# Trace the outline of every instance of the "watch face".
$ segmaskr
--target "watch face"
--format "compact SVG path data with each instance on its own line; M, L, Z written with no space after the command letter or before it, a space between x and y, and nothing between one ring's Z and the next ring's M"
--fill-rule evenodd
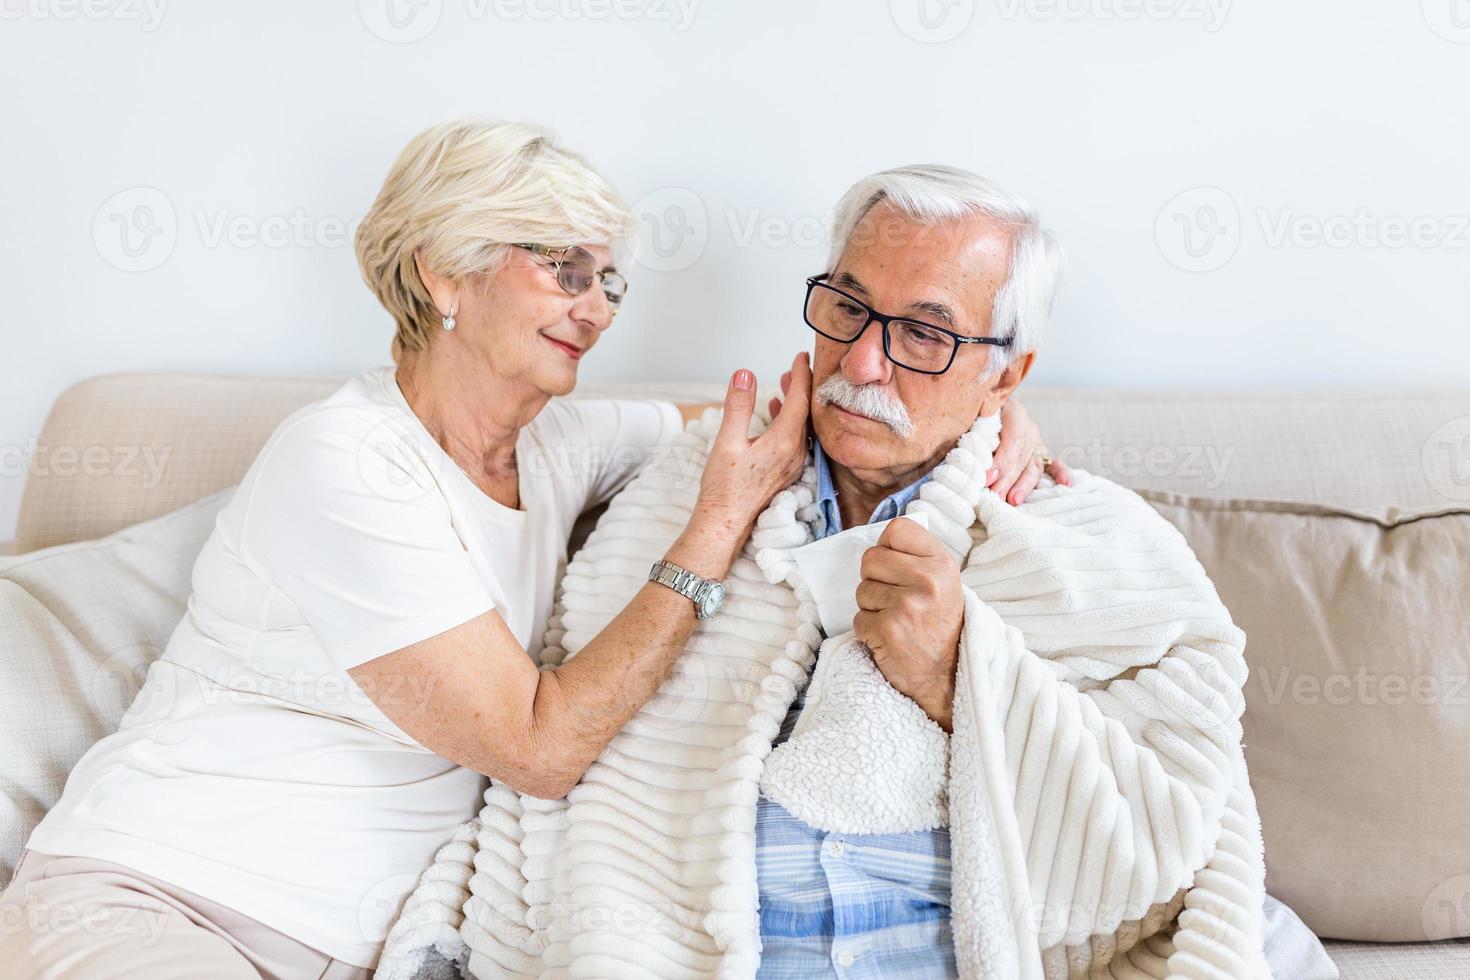
M711 583L700 601L700 607L699 611L702 617L707 618L711 616L719 609L725 595L725 588L720 582Z

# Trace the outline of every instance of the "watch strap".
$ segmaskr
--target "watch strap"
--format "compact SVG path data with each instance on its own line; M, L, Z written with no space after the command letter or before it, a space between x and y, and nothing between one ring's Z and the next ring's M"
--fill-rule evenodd
M670 588L694 602L699 598L700 590L706 580L690 571L665 560L659 560L652 566L648 580L657 582Z

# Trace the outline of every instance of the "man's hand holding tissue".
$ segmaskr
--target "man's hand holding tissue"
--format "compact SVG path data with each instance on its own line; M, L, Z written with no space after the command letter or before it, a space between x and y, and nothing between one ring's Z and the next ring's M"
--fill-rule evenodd
M954 680L964 608L959 566L936 537L912 520L902 518L891 521L875 545L864 552L861 562L861 581L855 593L859 610L853 621L853 630L872 651L875 664L893 687L913 700L948 733L952 731Z

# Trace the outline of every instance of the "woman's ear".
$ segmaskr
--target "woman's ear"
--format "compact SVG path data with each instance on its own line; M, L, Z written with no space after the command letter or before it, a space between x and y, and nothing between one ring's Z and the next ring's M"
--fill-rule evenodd
M420 250L415 250L414 257L416 269L435 307L441 316L453 315L458 310L459 286L457 282L430 270L424 260Z
M1012 360L984 396L978 416L989 416L1000 410L1005 401L1010 397L1029 372L1036 356L1036 351L1029 351L1020 358Z

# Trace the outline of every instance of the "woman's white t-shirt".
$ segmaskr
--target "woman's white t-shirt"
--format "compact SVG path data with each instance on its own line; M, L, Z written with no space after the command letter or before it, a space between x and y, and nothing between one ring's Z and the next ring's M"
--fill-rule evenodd
M406 404L390 366L360 374L329 397L295 412L276 429L226 506L195 564L188 610L117 732L98 742L74 768L62 798L33 832L30 849L119 862L236 910L344 962L373 968L390 924L434 854L478 808L486 779L423 748L386 717L345 671L496 609L525 649L537 652L577 515L611 495L682 427L676 407L660 402L554 400L521 432L517 445L521 510L512 510L487 497L436 444ZM406 675L389 681L421 695L429 679Z

